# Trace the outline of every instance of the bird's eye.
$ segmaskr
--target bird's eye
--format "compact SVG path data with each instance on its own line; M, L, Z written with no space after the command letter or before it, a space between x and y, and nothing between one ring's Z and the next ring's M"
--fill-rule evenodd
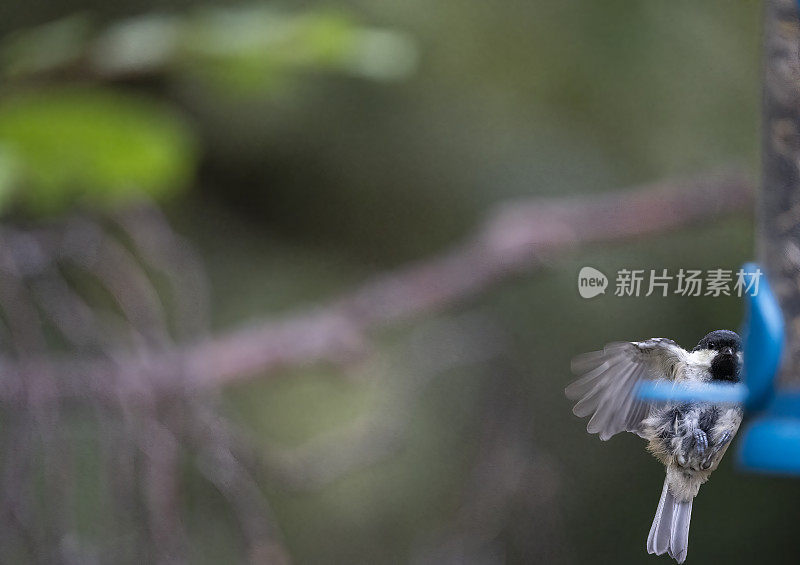
M714 343L712 342L708 342L707 346L709 350L710 349L714 349Z

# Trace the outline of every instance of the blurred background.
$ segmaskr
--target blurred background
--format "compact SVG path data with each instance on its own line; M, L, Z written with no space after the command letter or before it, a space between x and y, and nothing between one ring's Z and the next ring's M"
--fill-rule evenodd
M430 308L381 327L338 357L317 362L315 334L300 322L288 341L271 344L277 356L308 339L308 347L275 363L241 361L235 345L249 328L311 314L375 277L390 283L393 272L467 242L495 206L529 197L585 197L733 165L758 179L761 21L759 2L427 1L344 0L262 3L125 0L35 0L0 5L0 166L2 351L7 380L0 424L3 563L643 563L646 538L663 481L663 470L634 435L603 442L588 434L563 395L572 355L615 341L667 336L688 347L713 328L738 328L743 309L738 298L578 296L576 274L586 264L610 274L620 269L736 268L755 254L751 209L640 239L580 246L442 308ZM695 502L689 561L794 563L800 545L794 527L800 482L738 474L729 456ZM160 380L141 376L182 348L213 342L215 335L234 345L194 366L167 365ZM186 383L208 370L212 383L197 391Z

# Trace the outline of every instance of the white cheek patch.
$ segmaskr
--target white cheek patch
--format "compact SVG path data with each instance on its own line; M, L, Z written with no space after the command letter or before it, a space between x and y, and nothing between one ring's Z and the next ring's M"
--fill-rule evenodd
M716 354L715 350L706 349L702 349L697 351L691 352L689 355L689 363L693 365L700 366L706 366L710 367L712 361Z

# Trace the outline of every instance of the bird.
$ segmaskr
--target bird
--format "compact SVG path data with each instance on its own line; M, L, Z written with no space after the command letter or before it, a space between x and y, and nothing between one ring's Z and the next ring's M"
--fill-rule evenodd
M693 499L718 465L739 428L744 413L739 404L716 404L705 402L674 402L662 404L651 403L637 398L637 387L642 381L662 380L690 385L694 383L736 383L740 381L742 362L741 340L738 334L729 330L716 330L706 334L690 352L669 338L653 338L637 342L616 342L606 345L603 350L579 355L572 360L572 371L581 377L565 388L566 397L576 402L572 411L579 417L591 416L587 426L588 433L597 433L603 441L623 431L631 432L647 440L647 450L665 466L666 476L646 546L648 553L659 555L667 553L678 563L684 563L688 552L688 539Z

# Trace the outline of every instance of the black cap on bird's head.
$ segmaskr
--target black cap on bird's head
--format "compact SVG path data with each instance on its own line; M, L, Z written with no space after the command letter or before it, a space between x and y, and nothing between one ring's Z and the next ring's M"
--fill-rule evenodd
M737 333L727 330L715 330L703 337L693 351L710 350L716 352L711 362L710 372L713 380L718 380L738 382L739 378L740 365L738 355L741 349L741 339Z
M737 333L729 330L716 330L709 333L701 339L697 346L692 351L696 351L704 349L709 349L721 352L725 349L725 353L734 354L740 350L741 346L741 339Z

